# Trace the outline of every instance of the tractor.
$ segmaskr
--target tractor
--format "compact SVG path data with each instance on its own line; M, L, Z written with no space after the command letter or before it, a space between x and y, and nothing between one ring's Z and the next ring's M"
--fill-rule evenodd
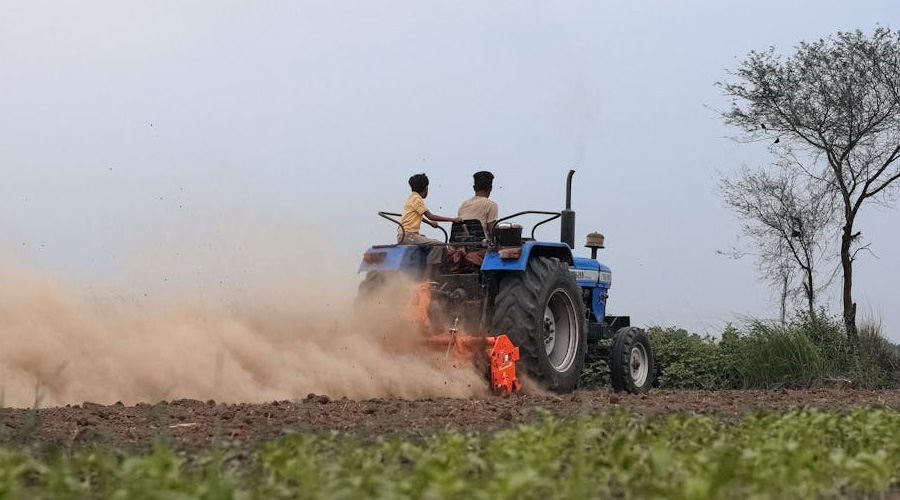
M480 221L474 220L453 223L449 234L442 228L444 245L375 245L366 250L359 271L367 273L360 285L360 296L373 293L393 274L402 274L420 285L426 323L431 331L430 345L477 352L483 347L490 359L492 387L501 392L516 391L520 386L515 375L515 364L542 387L560 393L573 390L578 386L587 358L602 357L608 359L612 386L615 391L642 393L651 389L654 372L654 358L649 337L644 330L630 325L630 317L605 315L611 280L611 269L597 260L597 250L604 248L604 236L598 233L587 234L586 247L590 249L591 258L574 256L575 213L571 208L571 188L574 169L567 175L565 209L559 212L527 210L500 218L487 235ZM538 241L534 234L538 228L558 218L560 222L560 241ZM399 225L399 213L379 212L380 216ZM515 221L536 220L527 236L523 236L523 226Z

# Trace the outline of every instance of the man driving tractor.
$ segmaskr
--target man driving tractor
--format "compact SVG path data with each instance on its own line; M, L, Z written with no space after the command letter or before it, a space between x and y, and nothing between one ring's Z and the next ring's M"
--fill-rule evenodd
M479 220L482 224L484 230L484 234L488 235L496 222L498 218L498 207L497 203L489 199L492 189L492 184L494 177L492 173L487 171L480 171L473 174L474 182L473 188L476 193L472 198L465 200L461 205L458 211L459 218L463 220Z

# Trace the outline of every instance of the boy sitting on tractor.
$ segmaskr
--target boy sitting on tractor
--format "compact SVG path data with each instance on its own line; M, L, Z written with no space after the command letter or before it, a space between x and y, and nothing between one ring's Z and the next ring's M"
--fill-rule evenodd
M398 244L434 244L442 242L425 237L419 233L420 227L423 220L434 227L438 227L437 222L458 222L463 219L456 217L446 217L432 214L425 205L424 200L428 194L429 181L425 173L412 175L408 182L412 191L405 204L401 217L397 236Z

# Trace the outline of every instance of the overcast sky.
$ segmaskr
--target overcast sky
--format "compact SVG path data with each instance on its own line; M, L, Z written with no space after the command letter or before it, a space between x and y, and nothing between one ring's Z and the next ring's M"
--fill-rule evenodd
M401 211L410 174L426 172L432 181L427 203L432 212L450 216L471 192L472 173L485 168L496 175L494 195L501 212L562 209L566 171L575 169L573 201L579 247L589 231L603 231L608 245L600 258L614 270L609 313L630 314L638 325L681 326L695 332L719 334L724 324L746 316L777 317L777 302L757 278L753 260L730 260L715 253L733 246L740 228L714 191L718 173L769 162L765 145L738 145L716 112L725 102L715 85L751 50L772 47L789 54L795 44L845 30L900 26L900 4L893 1L624 1L620 2L424 1L89 1L0 0L0 245L40 271L59 272L88 284L115 274L139 253L188 246L195 259L182 265L201 267L243 248L229 231L282 241L284 232L297 233L291 256L312 261L327 251L340 277L355 286L358 260L368 244L392 242L396 229L374 215L377 210ZM861 256L854 285L862 316L880 317L891 340L900 341L898 211L868 208L858 225L874 253ZM259 266L278 266L262 251ZM556 228L537 234L547 239L559 237ZM836 287L829 305L839 312Z

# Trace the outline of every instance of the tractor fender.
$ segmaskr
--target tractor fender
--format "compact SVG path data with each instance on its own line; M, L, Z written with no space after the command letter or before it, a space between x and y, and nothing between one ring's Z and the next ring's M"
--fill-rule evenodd
M567 244L554 242L544 242L526 241L523 244L517 258L501 258L501 251L496 249L488 250L481 267L481 271L522 271L526 270L529 260L534 257L545 257L556 258L570 266L574 266L574 262L571 250Z
M425 264L428 249L420 245L383 245L370 247L365 253L358 272L383 271L402 271L414 278L418 278L422 274Z

